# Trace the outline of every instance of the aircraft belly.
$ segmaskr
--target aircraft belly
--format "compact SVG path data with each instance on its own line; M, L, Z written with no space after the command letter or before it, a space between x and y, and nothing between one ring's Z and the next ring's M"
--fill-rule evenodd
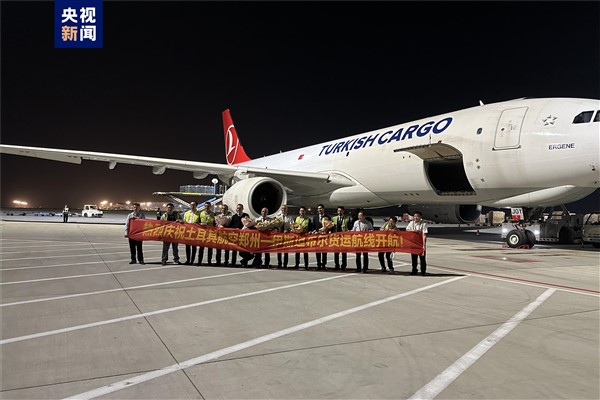
M398 159L398 162L390 163L383 154L372 158L372 162L366 163L359 167L352 165L353 172L352 177L356 180L361 183L365 182L365 189L371 193L376 193L382 203L394 205L401 204L405 199L426 198L430 198L435 194L428 182L421 159L411 154L406 154L405 156ZM346 188L336 191L336 195L341 195L343 193L348 193L354 188ZM369 198L370 202L376 201Z
M398 204L396 203L387 201L380 196L376 195L372 192L361 186L355 186L351 187L348 187L335 190L329 197L327 202L333 206L342 205L345 207L383 207Z
M485 188L504 188L508 187L521 188L545 188L566 185L597 187L600 179L600 172L590 156L588 162L578 157L569 157L568 153L558 157L545 154L526 156L523 152L511 151L504 151L489 162L482 164L482 168L487 171L485 178ZM475 179L473 183L478 187L482 187ZM467 166L467 175L470 170Z

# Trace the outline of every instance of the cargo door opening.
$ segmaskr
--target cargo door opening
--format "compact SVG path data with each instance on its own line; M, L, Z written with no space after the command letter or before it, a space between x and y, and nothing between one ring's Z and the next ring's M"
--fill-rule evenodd
M402 151L409 152L421 158L424 162L424 166L425 174L430 184L437 194L443 196L454 195L452 196L461 195L468 196L476 194L467 177L464 167L462 153L452 146L440 143L434 144L394 150L395 152Z

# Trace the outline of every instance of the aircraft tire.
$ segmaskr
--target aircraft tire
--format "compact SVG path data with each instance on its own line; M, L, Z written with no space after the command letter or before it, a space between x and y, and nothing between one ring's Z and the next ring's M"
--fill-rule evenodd
M525 231L527 242L530 248L534 247L535 243L536 245L536 240L535 235L532 231L528 230L525 230Z
M520 231L521 230L514 229L509 232L506 237L506 241L508 246L512 248L517 248L521 246L527 242L527 238L524 232Z

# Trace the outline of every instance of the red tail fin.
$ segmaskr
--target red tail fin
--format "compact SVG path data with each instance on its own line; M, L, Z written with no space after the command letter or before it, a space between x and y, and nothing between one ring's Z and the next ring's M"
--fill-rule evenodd
M240 142L230 114L229 108L222 112L224 135L226 159L228 164L231 165L251 160L245 152Z

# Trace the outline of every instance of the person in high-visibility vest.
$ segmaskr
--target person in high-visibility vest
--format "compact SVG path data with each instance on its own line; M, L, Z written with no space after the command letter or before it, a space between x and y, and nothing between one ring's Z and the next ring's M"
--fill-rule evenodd
M332 221L335 227L335 232L345 232L350 230L350 216L345 214L345 210L344 206L337 206L337 215L333 217ZM345 272L347 263L347 253L343 252L342 253L336 252L334 255L334 259L335 269L340 269ZM340 262L340 254L341 256L341 265Z
M67 205L65 205L63 209L63 223L67 223L68 222L69 212L69 206Z
M314 216L312 220L312 229L315 233L323 228L323 219L325 218L331 220L330 216L325 213L325 209L323 204L317 204L317 215ZM319 270L326 270L327 258L327 252L316 252L317 268Z
M215 216L214 212L212 208L212 205L208 200L205 204L205 209L200 212L200 224L204 226L215 226ZM198 258L198 263L195 265L201 266L204 254L204 247L199 247ZM211 266L212 264L213 248L209 246L208 251L208 265Z
M299 208L299 216L295 220L294 224L296 229L293 231L296 233L300 233L304 234L310 231L311 227L310 219L306 215L306 207L303 206ZM308 270L309 260L309 256L307 252L303 253L304 257L304 266L305 270ZM300 253L295 253L295 263L294 268L299 268L300 260Z
M196 224L200 222L200 213L197 209L197 202L191 200L190 205L190 209L184 213L184 222L189 223L196 223ZM185 265L193 265L195 259L197 248L198 247L186 244L186 258Z

